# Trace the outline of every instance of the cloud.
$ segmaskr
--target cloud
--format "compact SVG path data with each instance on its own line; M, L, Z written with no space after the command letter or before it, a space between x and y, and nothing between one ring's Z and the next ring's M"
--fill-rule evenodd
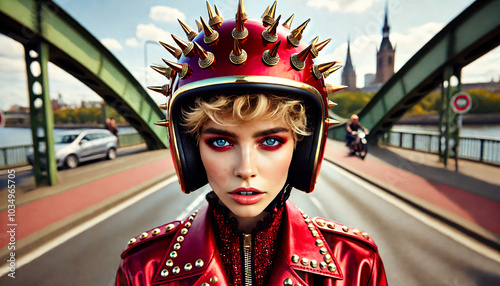
M136 29L136 36L138 39L155 41L156 42L160 41L168 43L175 44L172 39L170 33L167 32L157 27L153 24L139 24Z
M139 44L136 38L130 38L125 41L125 45L131 47L138 47L139 45Z
M496 81L500 81L500 73L498 70L498 63L500 63L500 47L498 47L493 50L479 58L462 69L462 82L468 83L483 82L488 82L492 80Z
M364 12L371 8L375 0L307 0L307 6L320 9L325 8L332 12L355 13L359 14Z
M109 38L105 38L101 40L101 43L107 48L112 51L115 50L122 50L123 48L121 44L115 39Z
M444 24L438 23L428 23L421 26L408 29L407 33L403 34L397 33L390 33L390 39L393 47L396 47L395 62L395 73L437 33L444 27ZM382 39L382 35L366 35L363 33L358 33L356 37L351 37L351 53L351 57L354 68L356 72L358 88L364 86L364 76L368 73L376 73L376 53L380 45ZM342 65L346 61L347 47L347 43L343 43L333 53L323 56L319 56L317 62L340 61ZM340 77L342 70L340 70L327 79L330 83L340 84Z
M185 22L186 17L184 13L175 8L173 8L166 6L152 6L150 12L150 18L157 21L168 22L176 22L178 18L179 19L184 22Z
M18 42L2 34L0 34L0 47L1 47L0 51L0 55L11 56L20 56L24 57L24 49L22 45Z

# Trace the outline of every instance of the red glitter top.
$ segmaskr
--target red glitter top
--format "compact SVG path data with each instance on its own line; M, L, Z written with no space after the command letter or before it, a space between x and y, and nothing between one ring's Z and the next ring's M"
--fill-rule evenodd
M242 269L243 261L243 234L239 229L239 224L236 218L230 215L229 209L219 203L219 199L213 191L206 196L209 203L209 211L213 216L213 228L217 246L227 275L228 281L233 281L232 285L238 286L243 284L243 280L244 270ZM253 285L267 285L278 251L281 240L282 229L281 225L284 208L280 207L276 212L270 213L265 217L263 221L259 221L256 227L252 232L252 257L253 279Z

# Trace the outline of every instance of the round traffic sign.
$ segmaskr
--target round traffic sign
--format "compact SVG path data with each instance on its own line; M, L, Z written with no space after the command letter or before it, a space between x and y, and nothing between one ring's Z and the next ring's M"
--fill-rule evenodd
M472 101L470 95L464 92L460 92L453 96L451 100L451 104L452 108L456 113L460 114L467 113L470 109L472 105Z

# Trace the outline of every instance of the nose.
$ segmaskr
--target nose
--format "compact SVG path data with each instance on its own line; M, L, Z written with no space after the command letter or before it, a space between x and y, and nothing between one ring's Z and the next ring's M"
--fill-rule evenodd
M257 169L256 160L256 155L254 151L251 146L242 146L242 147L238 155L237 163L234 170L235 176L244 180L256 177L258 173Z

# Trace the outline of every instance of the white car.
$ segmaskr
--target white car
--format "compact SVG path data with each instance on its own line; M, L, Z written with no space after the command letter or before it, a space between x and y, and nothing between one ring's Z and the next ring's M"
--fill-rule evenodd
M54 134L54 150L56 159L57 167L75 168L81 163L87 161L99 159L114 159L116 156L116 151L118 147L118 139L110 131L103 129L93 129L89 130L80 130L64 131ZM34 155L32 149L28 154L28 161L32 166L34 163Z

